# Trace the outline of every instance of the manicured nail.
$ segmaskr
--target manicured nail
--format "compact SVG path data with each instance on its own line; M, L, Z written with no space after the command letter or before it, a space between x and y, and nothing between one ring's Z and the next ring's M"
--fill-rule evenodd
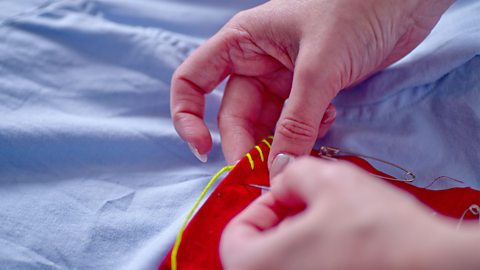
M295 157L289 156L291 155L281 153L276 156L272 164L272 166L270 170L270 177L271 179L280 173L294 158Z
M326 116L322 121L322 124L328 124L334 121L336 117L336 109L330 106L325 113L325 117Z
M207 155L205 154L200 154L197 148L191 144L189 142L188 145L191 151L195 156L197 159L204 163L206 163L208 159Z

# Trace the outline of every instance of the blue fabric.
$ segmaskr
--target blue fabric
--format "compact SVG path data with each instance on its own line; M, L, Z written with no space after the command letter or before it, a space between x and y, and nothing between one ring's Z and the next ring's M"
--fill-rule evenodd
M356 87L342 92L336 99L339 117L333 129L322 143L329 144L392 161L416 173L418 179L414 184L420 186L427 186L437 177L446 175L464 181L467 185L480 189L480 169L478 165L480 158L480 69L480 1L457 1L446 13L426 40L410 54L400 61ZM432 188L437 189L458 186L457 182L445 180L437 182ZM403 175L397 170L392 170L377 163L376 165L398 177Z
M238 10L253 6L262 1L186 0L157 1L149 0L52 1L30 0L0 1L0 266L6 269L154 269L168 251L185 214L208 180L224 163L216 130L216 116L221 90L208 97L207 121L214 131L214 149L207 164L200 164L176 135L169 117L169 86L171 73L191 51L216 31ZM320 142L392 160L418 173L420 186L436 175L444 174L463 179L478 188L479 164L480 57L474 57L480 53L480 1L457 1L428 39L409 56L355 88L342 93L336 101L340 113L331 133Z

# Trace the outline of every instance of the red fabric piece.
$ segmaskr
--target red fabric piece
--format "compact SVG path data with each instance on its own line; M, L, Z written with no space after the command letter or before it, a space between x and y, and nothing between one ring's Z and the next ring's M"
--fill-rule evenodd
M269 176L267 166L269 148L266 143L261 143L260 146L265 162L261 162L260 153L255 147L250 153L254 163L253 171L247 156L239 161L235 167L221 182L190 221L184 232L182 241L177 256L177 269L182 270L197 270L204 269L213 270L222 269L219 254L219 244L222 231L230 220L245 208L255 199L261 195L260 189L249 186L247 184L269 185ZM162 265L158 268L161 270L171 270L171 265L170 259L171 250ZM267 140L269 144L272 140Z
M473 204L480 205L480 191L468 187L458 188L453 188L441 190L434 190L417 187L408 183L396 181L383 180L379 178L379 180L387 182L413 195L420 201L431 208L433 212L457 219L460 219L464 213L465 213L464 219L474 219L479 217L469 211L464 212ZM360 158L348 156L349 157L342 157L343 160L347 160L374 174L387 177L392 177L377 170L366 161Z
M262 152L264 161L261 160L260 152L255 148L250 152L254 166L253 170L248 158L244 157L216 188L195 215L189 223L184 232L183 237L177 256L177 269L182 270L222 270L219 254L219 244L221 235L228 222L260 195L262 191L247 184L253 184L269 186L269 176L266 161L268 160L269 146L264 142L259 145ZM480 204L480 192L469 188L454 188L443 190L432 190L421 188L405 183L385 180L389 183L412 194L419 200L440 214L458 219L465 213L465 219L479 218L466 210L473 204ZM351 162L374 174L390 177L376 169L363 159L356 157L349 156L339 158ZM170 252L158 269L162 270L171 270ZM271 143L271 139L267 139L268 143Z

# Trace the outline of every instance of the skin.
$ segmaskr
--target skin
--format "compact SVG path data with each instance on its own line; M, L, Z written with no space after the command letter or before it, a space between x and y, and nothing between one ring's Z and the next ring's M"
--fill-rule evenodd
M172 79L171 112L175 128L181 137L190 144L197 156L206 155L212 148L211 134L204 122L205 98L221 81L229 76L218 118L223 151L227 162L231 164L243 157L259 140L271 134L275 134L268 162L272 178L273 190L256 201L236 218L225 230L221 244L221 256L226 270L283 269L480 269L480 263L474 251L478 249L479 235L475 228L467 224L457 231L452 221L432 216L431 212L406 194L376 180L356 168L340 163L327 163L308 159L290 162L296 157L308 154L317 138L325 134L334 120L336 112L331 102L338 92L355 84L403 57L416 47L430 32L452 0L272 0L260 6L241 12L232 18L221 30L191 55L176 71ZM280 164L280 156L287 169L283 173Z
M211 151L212 141L210 133L204 122L205 95L209 93L224 79L229 76L218 117L218 121L223 151L227 162L231 164L240 159L261 139L274 133L274 139L269 160L270 169L277 154L282 153L297 156L308 154L317 138L324 135L335 118L335 108L329 104L339 91L355 84L406 55L426 37L452 1L448 0L304 0L300 1L284 0L273 0L254 8L238 13L215 35L193 53L175 72L172 79L171 112L174 125L180 137L192 145L201 156Z
M271 190L255 201L229 224L222 235L220 253L225 270L350 269L441 269L480 269L480 259L478 255L480 235L477 224L471 224L464 222L460 230L456 229L456 221L432 215L432 210L428 209L404 192L393 187L379 179L374 178L352 164L319 160L309 157L294 161L276 177Z

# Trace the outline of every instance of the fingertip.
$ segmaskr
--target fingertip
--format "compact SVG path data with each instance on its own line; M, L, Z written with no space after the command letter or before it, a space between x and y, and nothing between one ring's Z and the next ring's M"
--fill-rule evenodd
M322 119L321 124L328 124L333 123L336 118L336 114L337 114L336 108L334 104L330 103L326 110Z
M330 129L334 122L335 122L337 113L336 108L333 104L330 104L325 112L319 127L317 138L321 138L325 136Z
M189 139L184 140L189 144L197 151L199 155L207 155L210 151L212 147L213 144L212 139L210 133L206 127L205 128L206 131L203 131L203 136L194 135L192 136L185 136Z
M185 141L192 152L200 161L205 162L207 161L207 155L211 149L213 144L210 132L205 124L202 119L194 115L186 113L179 113L174 116L174 126L177 132L181 138Z
M196 158L203 163L206 163L208 160L208 158L207 154L200 154L198 150L193 144L189 143L187 143L189 148Z

